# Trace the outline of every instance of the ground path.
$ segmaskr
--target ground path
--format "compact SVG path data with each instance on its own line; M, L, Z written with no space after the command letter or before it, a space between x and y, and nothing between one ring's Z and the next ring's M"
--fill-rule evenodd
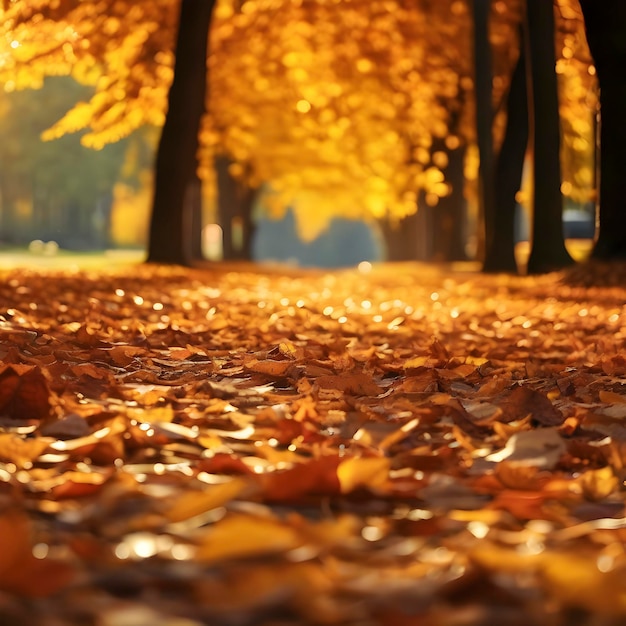
M626 512L624 508L626 441L626 274L622 267L582 266L567 274L527 277L490 276L423 265L383 265L333 273L238 266L191 269L112 264L111 268L65 269L0 269L0 624L128 626L343 624L405 626L520 624L616 626L626 617Z

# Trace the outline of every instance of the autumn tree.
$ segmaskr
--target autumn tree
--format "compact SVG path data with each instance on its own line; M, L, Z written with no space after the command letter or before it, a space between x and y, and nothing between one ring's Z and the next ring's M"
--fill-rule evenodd
M581 198L582 181L589 169L589 164L576 163L575 154L590 156L584 137L590 104L584 76L589 77L589 64L576 41L580 18L569 0L563 0L554 7L547 3L527 2L517 47L518 59L511 72L506 100L504 134L497 153L494 180L497 210L492 213L494 224L492 229L497 235L485 249L484 269L488 271L513 271L515 267L513 228L517 194L522 186L522 175L526 154L531 154L534 171L532 190L532 249L528 267L530 272L538 272L565 266L572 262L564 245L562 216L564 190ZM566 157L566 179L563 175L561 163ZM559 51L558 63L555 58L555 47ZM555 24L555 12L559 19ZM529 141L529 127L532 133Z
M293 204L301 235L312 238L336 215L348 217L390 217L393 221L415 212L419 193L432 206L458 192L462 182L452 182L441 145L468 146L475 141L468 95L473 88L469 63L470 22L466 4L460 0L341 4L327 0L305 3L250 0L244 4L226 0L216 4L211 35L207 111L200 137L200 177L215 187L214 163L221 158L230 162L226 173L251 189L270 182L269 210L279 215ZM42 0L27 3L17 0L8 11L5 28L10 44L0 76L10 78L15 88L34 85L46 73L68 73L95 86L95 96L73 108L46 135L51 137L89 127L82 141L96 147L120 137L143 123L164 124L170 84L177 90L184 81L174 81L174 47L180 5L172 0L129 5L124 2L64 2L53 6ZM509 34L518 2L492 4L492 38L498 39L493 99L496 113L506 89L506 76L513 64ZM190 254L178 235L186 230L185 202L169 200L153 215L164 216L166 203L177 216L167 216L169 240L163 233L160 244L151 248L151 259L179 263ZM194 168L186 156L175 168L190 181ZM201 43L196 49L196 72L202 66ZM190 154L191 141L186 141L185 154Z
M148 262L180 264L189 264L192 248L191 239L193 231L191 221L194 212L188 192L193 193L196 186L195 176L201 119L204 113L207 84L207 70L206 63L209 27L215 0L182 0L175 51L174 77L170 87L168 99L168 111L162 131L155 168L155 187L148 248Z
M77 81L95 86L92 98L80 101L43 134L44 139L52 139L87 128L81 139L84 145L97 149L119 140L144 124L163 126L166 117L168 89L173 77L173 57L177 4L171 0L148 3L129 4L112 0L105 5L88 2L69 2L52 5L42 0L33 2L14 2L7 11L3 25L8 46L2 58L0 73L7 90L41 86L44 77L51 74L72 75ZM172 227L172 215L180 214L182 225L174 225L182 233L183 202L187 183L179 206L165 212L158 203L155 220L168 216L169 235L158 244L168 243L160 254L169 256L174 263L174 247L178 251L177 261L182 262L181 248ZM160 196L172 199L168 177L155 176ZM167 156L158 160L158 170L168 167ZM202 104L204 96L203 91L196 99ZM193 177L186 171L185 180L190 181ZM168 128L165 144L172 133ZM190 3L203 6L207 3ZM208 33L208 23L204 36Z
M528 112L526 56L524 46L520 46L519 54L511 79L506 101L506 122L503 139L493 167L494 178L494 205L492 235L485 252L482 271L491 272L516 272L518 268L514 252L515 242L514 236L517 195L521 187L523 170L528 147Z
M590 0L580 0L585 22L588 43L595 64L600 92L600 116L601 120L600 147L599 234L592 253L593 258L605 260L626 258L626 179L623 166L623 152L626 145L626 126L623 119L626 108L626 12L626 3L615 0L605 0L601 2Z
M561 189L560 142L560 124L556 70L554 7L543 0L527 0L526 21L526 43L530 67L529 102L533 163L533 212L532 247L527 267L529 274L560 269L574 262L565 248L563 232L563 205Z
M205 132L206 168L211 164L212 152L225 148L234 162L230 171L248 180L252 187L269 180L272 187L271 208L277 215L293 204L302 235L311 239L325 227L333 215L351 217L414 213L418 188L425 187L430 191L444 193L443 177L436 167L428 167L433 134L444 136L447 130L445 102L437 102L435 82L453 84L456 76L441 66L436 74L420 41L424 40L427 25L416 8L354 5L338 6L332 2L320 1L312 4L252 2L245 12L232 15L221 7L216 14L210 70L214 87ZM417 152L419 159L410 160L411 151ZM436 80L428 81L430 68Z

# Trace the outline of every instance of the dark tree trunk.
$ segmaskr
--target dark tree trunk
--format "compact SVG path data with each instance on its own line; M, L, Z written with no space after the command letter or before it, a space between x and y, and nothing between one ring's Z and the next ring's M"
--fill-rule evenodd
M216 158L215 163L218 193L218 215L223 234L223 260L252 260L252 248L255 226L252 217L252 211L256 190L242 187L229 173L229 159L222 156Z
M596 68L600 92L600 181L599 204L599 234L591 257L605 260L626 259L626 176L624 166L624 152L626 145L626 126L624 119L626 108L626 2L622 0L580 0L585 22L588 43Z
M199 177L196 169L193 173L190 181L187 186L185 197L184 216L187 222L184 227L184 232L189 233L190 237L190 256L192 260L203 260L204 256L202 242L203 219L202 204L202 182Z
M441 198L437 206L432 208L433 217L435 222L434 229L434 245L433 256L435 260L446 262L462 261L467 260L466 245L466 227L467 221L464 191L464 146L453 150L446 150L448 157L448 164L445 170L446 179L451 188L450 193L446 196Z
M427 227L428 216L427 207L423 206L415 213L394 222L386 218L380 221L381 229L385 244L385 260L391 262L400 262L420 260L424 260L430 256L430 250L427 250L431 229Z
M242 237L241 258L245 260L252 260L253 256L253 248L254 238L256 231L256 223L253 217L253 209L255 200L257 196L257 190L249 188L240 189L240 208L242 224Z
M532 246L527 268L528 273L538 273L556 270L571 265L573 261L566 249L563 234L563 202L561 190L560 143L560 123L557 80L555 69L555 24L553 3L545 0L527 0L526 19L526 33L527 57L530 67L529 92L532 112L531 117L534 175Z
M517 272L517 266L514 252L515 246L514 228L515 218L516 196L521 186L524 163L528 145L528 108L524 46L520 40L520 54L513 73L507 99L507 120L503 142L495 165L495 192L496 212L494 216L494 228L496 235L486 252L483 270L487 272Z
M187 264L191 261L192 250L190 229L191 219L185 213L185 197L196 166L199 128L205 109L207 70L206 64L209 28L215 0L181 0L179 26L175 54L174 78L168 95L168 110L156 157L154 195L148 245L148 262L171 264Z
M491 49L489 39L489 26L490 0L474 0L473 5L474 31L474 53L476 108L476 126L479 155L479 207L484 227L483 237L479 244L480 255L484 258L484 251L490 248L496 235L495 230L496 209L494 189L494 168L493 145L492 64Z

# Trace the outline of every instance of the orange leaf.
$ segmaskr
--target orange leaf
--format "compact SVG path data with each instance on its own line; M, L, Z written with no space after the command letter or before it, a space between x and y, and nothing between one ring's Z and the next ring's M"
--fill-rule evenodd
M252 359L245 364L245 368L250 371L263 374L274 377L281 377L286 375L289 370L293 367L293 363L290 361L280 361L268 359L264 360Z
M370 376L364 373L353 373L328 376L321 376L316 379L316 382L319 387L325 389L336 389L345 393L356 395L370 395L375 396L381 393L382 389L376 384Z
M0 515L0 590L25 596L38 597L50 595L69 583L73 573L69 566L52 560L34 558L32 550L29 520L22 514L16 511L10 511Z
M33 419L42 420L50 417L51 413L50 399L51 395L47 382L40 368L35 366L11 364L0 367L0 413L11 418L27 420Z
M288 470L268 474L262 477L265 496L268 501L284 502L298 499L308 495L338 495L341 491L341 487L337 472L341 459L333 455L311 460L305 463L299 464Z

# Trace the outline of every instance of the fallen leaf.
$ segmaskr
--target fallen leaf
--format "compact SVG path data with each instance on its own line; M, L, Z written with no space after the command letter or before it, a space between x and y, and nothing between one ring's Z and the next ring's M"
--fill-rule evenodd
M0 366L0 414L19 420L44 420L51 417L51 393L46 379L38 366L34 366L14 364Z
M28 518L25 514L15 511L6 511L0 514L0 590L28 597L50 596L69 584L74 574L73 570L68 564L50 559L36 559L32 551L31 526Z
M235 478L223 483L212 485L208 485L201 491L190 491L182 494L175 499L172 503L167 506L166 516L170 522L180 522L196 516L226 504L241 494L250 487L250 482L240 478Z
M605 467L597 470L588 470L583 473L579 480L585 497L591 500L602 500L614 493L618 493L620 482L618 478L611 467Z
M197 559L204 562L213 562L229 559L257 557L279 553L294 549L302 545L302 539L299 532L290 525L274 518L237 514L230 514L205 530L202 537L198 539L198 546L196 554Z
M566 450L565 444L557 429L551 428L543 428L535 430L518 432L512 435L506 444L505 448L486 457L488 461L495 462L506 461L511 464L525 465L545 469L552 469L558 462L562 455Z
M372 457L368 458L358 457L346 459L339 464L337 468L337 475L340 485L342 493L348 493L360 487L366 487L372 489L378 489L385 485L388 481L390 462L388 458L384 457Z
M261 477L264 496L269 501L288 502L310 496L338 495L341 491L341 486L337 472L338 468L342 460L339 456L330 455L297 464L292 468L267 474Z
M359 396L376 396L382 392L382 389L373 381L372 377L364 373L352 373L332 376L320 376L314 380L318 386L323 389L334 389L342 392Z
M562 424L565 418L564 416L543 393L525 386L517 386L501 401L497 403L504 413L502 420L508 422L524 418L528 415L531 415L534 422L544 426L557 426Z
M47 450L52 440L43 438L34 438L26 439L18 435L5 433L0 435L0 461L13 463L19 469L32 466L32 462Z

